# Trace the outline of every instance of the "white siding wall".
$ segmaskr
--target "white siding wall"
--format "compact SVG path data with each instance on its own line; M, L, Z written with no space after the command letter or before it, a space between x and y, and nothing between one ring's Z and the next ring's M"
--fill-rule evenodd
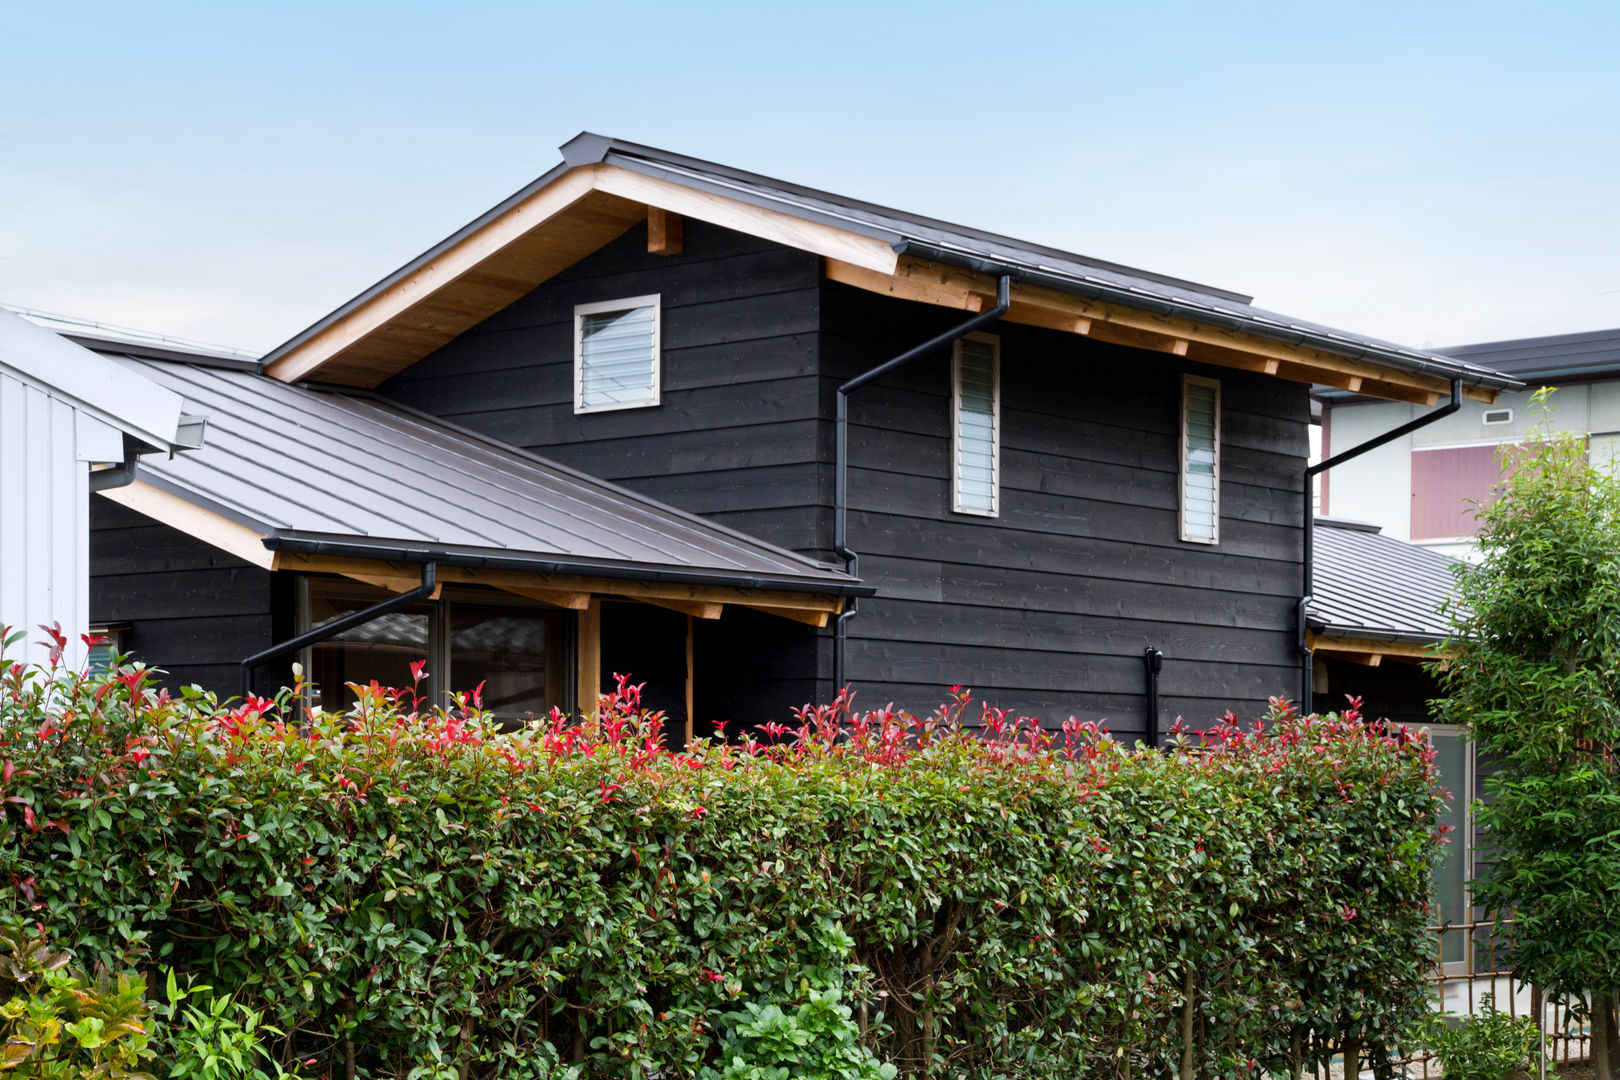
M70 641L69 661L77 665L84 653L78 636L87 630L89 576L88 465L84 455L107 452L109 427L87 416L81 418L71 404L49 395L46 391L0 370L0 624L27 631L26 646L14 646L7 660L44 661L48 652L37 644L44 636L37 625L60 622Z
M1363 520L1382 525L1386 534L1404 540L1410 540L1411 498L1411 453L1416 448L1500 443L1521 440L1538 421L1530 409L1531 390L1502 394L1494 406L1466 400L1458 413L1331 470L1326 513L1334 517ZM1595 433L1590 446L1593 460L1608 464L1616 442L1608 433L1620 433L1620 381L1561 387L1549 399L1551 425L1556 430ZM1329 453L1338 453L1431 410L1407 403L1382 402L1331 407ZM1487 410L1512 408L1513 423L1485 425L1482 416ZM1469 555L1471 544L1425 544L1452 555Z

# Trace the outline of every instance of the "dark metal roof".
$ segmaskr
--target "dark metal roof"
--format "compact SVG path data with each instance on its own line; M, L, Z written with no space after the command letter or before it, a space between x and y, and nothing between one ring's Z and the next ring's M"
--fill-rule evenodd
M1485 365L1523 379L1570 378L1590 377L1620 373L1620 329L1603 330L1463 345L1443 350L1447 355Z
M1375 525L1320 517L1315 524L1315 557L1311 605L1308 610L1308 623L1324 635L1394 641L1433 642L1447 637L1447 624L1438 609L1452 594L1455 560L1432 550L1382 535Z
M564 162L266 355L267 365L576 166L604 163L884 241L899 252L984 272L1000 273L1067 292L1143 310L1170 315L1442 379L1460 378L1465 385L1509 390L1519 385L1514 379L1486 367L1291 318L1254 307L1249 296L900 211L642 145L584 132L561 147Z
M830 594L862 594L874 591L837 570L598 479L374 397L292 385L245 370L123 357L122 361L211 416L209 440L201 450L161 462L142 460L139 478L260 532L273 549L638 580L700 583Z

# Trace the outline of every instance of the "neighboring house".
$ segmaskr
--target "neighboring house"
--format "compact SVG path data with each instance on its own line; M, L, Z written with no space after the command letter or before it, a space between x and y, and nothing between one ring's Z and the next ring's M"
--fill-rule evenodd
M85 656L81 636L89 632L90 495L129 481L138 455L193 448L201 444L204 419L186 414L182 397L9 312L0 309L0 625L27 636L7 653L6 660L45 661L47 654L35 646L50 638L42 626L57 627L66 638L65 661L76 666Z
M850 682L865 703L927 708L952 682L1055 725L1072 714L1140 734L1299 693L1305 473L1312 383L1427 407L1459 383L1469 399L1489 403L1516 382L1488 368L1268 314L1242 296L835 196L670 153L585 134L565 145L559 166L252 365L153 353L128 363L214 413L218 432L201 454L151 467L98 517L96 610L130 626L126 647L179 677L235 693L240 660L307 631L305 664L331 696L338 681L408 681L407 660L426 655L434 692L483 683L512 712L587 705L615 671L633 674L687 731L769 720ZM290 650L260 668L261 689L283 676ZM1163 654L1155 687L1144 653Z
M1441 350L1446 355L1508 373L1526 384L1526 389L1505 393L1494 403L1467 401L1456 414L1334 469L1321 485L1321 514L1378 522L1389 535L1466 557L1477 529L1472 502L1489 501L1499 477L1500 446L1521 440L1537 421L1528 398L1537 387L1554 386L1548 418L1553 430L1585 433L1593 462L1610 464L1620 446L1620 329L1467 345ZM1395 426L1423 410L1407 404L1376 400L1330 388L1321 393L1324 456Z
M1385 535L1376 524L1320 517L1315 523L1315 558L1312 598L1306 621L1314 654L1313 708L1320 711L1344 709L1347 696L1361 697L1365 716L1429 729L1443 783L1454 796L1444 816L1455 831L1437 873L1437 899L1446 922L1468 921L1467 885L1484 862L1467 803L1481 794L1473 747L1456 727L1429 723L1431 701L1439 695L1438 683L1424 668L1425 661L1435 658L1448 634L1443 607L1453 594L1455 558ZM1466 946L1462 931L1449 931L1443 942L1446 963L1462 963Z

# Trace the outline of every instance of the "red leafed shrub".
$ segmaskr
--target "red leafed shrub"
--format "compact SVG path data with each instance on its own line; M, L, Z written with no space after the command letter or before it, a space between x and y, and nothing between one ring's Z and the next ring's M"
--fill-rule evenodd
M1133 750L1075 722L1056 732L973 702L965 690L929 715L850 709L847 699L768 724L742 741L669 753L635 686L624 680L591 725L557 716L531 730L500 734L476 708L421 710L412 692L368 688L347 715L305 711L294 694L236 704L154 691L140 670L90 678L12 667L0 675L0 886L9 907L91 962L156 971L170 965L257 1009L286 1035L267 1047L274 1057L337 1077L690 1077L720 1074L719 1040L750 1003L777 1025L814 1013L906 1076L986 1077L1163 1075L1179 1064L1187 1004L1200 1076L1273 1075L1319 1061L1348 1037L1379 1044L1422 1012L1428 874L1439 845L1433 754L1422 739L1355 716L1297 717L1281 706L1251 726L1227 719L1171 753Z

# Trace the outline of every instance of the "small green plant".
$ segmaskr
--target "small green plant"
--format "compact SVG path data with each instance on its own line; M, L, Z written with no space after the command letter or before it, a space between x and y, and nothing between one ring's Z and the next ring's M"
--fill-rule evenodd
M284 1034L281 1030L264 1022L264 1013L234 1000L231 995L215 996L210 985L181 987L174 971L169 971L166 989L167 1003L153 1010L165 1023L164 1037L170 1080L273 1080L290 1075L270 1059L260 1044L265 1036ZM270 1064L269 1072L258 1064L262 1057Z
M1450 1013L1429 1017L1425 1038L1428 1048L1441 1063L1443 1080L1506 1080L1522 1068L1536 1075L1540 1036L1532 1017L1515 1017L1496 1008L1493 993L1483 996L1479 1012L1459 1020ZM1556 1080L1556 1071L1548 1060L1546 1076Z
M821 990L811 989L808 980L801 983L802 1001L786 1010L778 1003L746 1003L743 1010L726 1014L727 1031L720 1048L721 1070L705 1068L699 1080L893 1080L897 1072L895 1065L882 1063L859 1043L859 1030L837 986Z
M152 1080L140 1065L151 1056L145 1024L150 1013L142 980L126 975L112 976L99 971L91 978L71 967L72 953L53 950L46 935L14 925L0 927L0 1073L22 1080L69 1080L87 1076L112 1080Z

